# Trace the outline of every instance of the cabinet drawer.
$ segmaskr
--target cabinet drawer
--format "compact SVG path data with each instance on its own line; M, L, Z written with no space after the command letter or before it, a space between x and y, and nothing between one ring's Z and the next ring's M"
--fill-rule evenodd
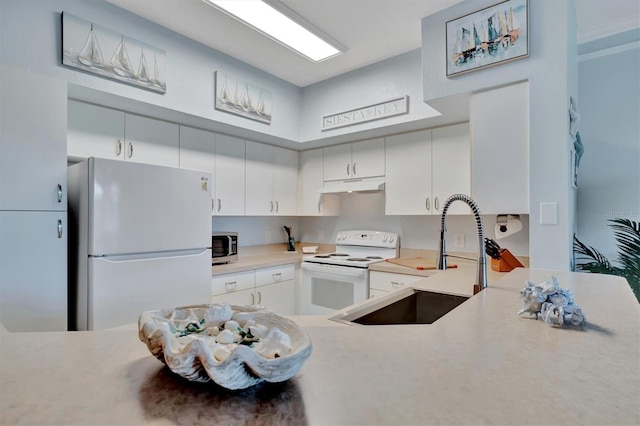
M370 289L386 291L390 291L403 288L426 277L422 276L402 274L373 271L370 274Z
M253 270L249 271L217 276L212 277L212 294L215 295L227 293L241 290L254 288L255 282L255 274Z
M255 271L256 279L256 286L260 286L267 285L283 281L294 280L295 274L295 268L294 264L290 264L286 265L281 265L273 267L258 269Z

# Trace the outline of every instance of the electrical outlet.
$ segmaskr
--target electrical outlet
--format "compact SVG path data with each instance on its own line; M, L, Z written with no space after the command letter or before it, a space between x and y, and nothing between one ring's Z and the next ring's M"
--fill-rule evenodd
M323 241L324 239L324 230L322 229L318 229L317 232L317 237L318 241Z
M272 232L270 230L266 230L265 233L265 242L271 242L272 240Z
M454 237L454 248L458 248L463 249L465 245L464 236L464 234L455 234Z

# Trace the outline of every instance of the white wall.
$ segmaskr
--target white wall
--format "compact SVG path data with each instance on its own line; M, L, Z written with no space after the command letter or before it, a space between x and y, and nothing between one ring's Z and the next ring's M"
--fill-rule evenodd
M494 0L479 0L463 2L422 20L423 44L423 85L425 101L438 108L439 98L481 90L527 79L530 85L530 221L529 226L531 266L537 267L569 269L572 259L572 236L574 228L574 195L570 191L569 177L570 139L568 125L569 95L577 96L577 85L570 82L577 80L577 68L574 64L577 59L575 16L572 0L553 1L529 0L529 20L530 56L524 59L447 79L445 73L445 22L494 4ZM541 202L557 202L559 225L540 225L539 206Z
M579 109L581 116L579 130L585 150L578 172L578 195L577 236L583 242L598 249L613 262L617 257L617 250L612 230L608 223L609 219L620 217L640 223L640 29L581 48L579 67Z
M440 236L440 215L428 216L384 216L384 191L375 193L349 194L341 195L341 208L339 217L299 217L302 241L334 244L337 232L356 229L396 232L400 235L401 247L418 249L437 250ZM477 253L477 230L475 221L471 215L458 216L454 215L448 215L446 240L448 249L454 251ZM501 246L509 249L512 253L522 256L529 256L528 215L522 215L523 231L498 241ZM483 215L483 221L485 232L485 236L495 238L494 228L496 221L496 216ZM465 247L461 249L453 249L454 234L465 234ZM318 238L318 231L325 237L322 239Z
M0 0L0 61L37 72L54 76L85 89L91 89L93 94L104 94L106 99L114 95L141 103L152 113L153 107L163 108L221 124L220 128L227 130L239 129L257 132L269 136L297 141L301 98L300 88L221 53L103 1L63 0ZM61 19L59 14L63 11L165 50L167 55L167 93L162 95L61 66ZM272 92L273 108L273 119L269 125L214 110L214 74L215 70L226 71L251 82ZM103 51L105 56L112 54Z
M303 88L301 123L300 121L300 140L306 142L328 138L340 141L345 139L338 137L361 132L361 139L381 134L369 131L430 118L440 114L422 101L422 88L421 51L418 49L380 62ZM362 107L409 94L409 112L406 114L325 131L321 130L321 117ZM468 109L463 107L456 121L466 121L468 117ZM308 144L304 148L316 146L314 144ZM346 140L355 140L353 135Z

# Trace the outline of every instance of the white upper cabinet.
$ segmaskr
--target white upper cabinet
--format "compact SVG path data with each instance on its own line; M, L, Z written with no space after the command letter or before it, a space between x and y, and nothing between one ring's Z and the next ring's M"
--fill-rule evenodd
M275 206L273 194L274 170L274 148L271 146L250 141L247 141L246 160L246 206L245 210L247 215L270 215L275 214Z
M276 214L290 216L297 215L297 211L298 203L297 198L298 176L298 152L284 148L274 147L274 187L273 191L276 204Z
M67 158L66 154L67 112L67 85L65 81L0 64L0 210L30 210L67 211Z
M93 157L128 161L174 167L179 167L179 125L168 122L126 113L116 110L69 99L68 112L67 155L73 158L82 159Z
M380 176L384 176L385 170L385 145L384 138L378 138L324 148L324 181L339 180Z
M217 134L216 139L214 187L215 200L214 215L237 216L245 215L245 140L235 137Z
M356 142L351 144L352 148L352 167L351 169L353 178L360 178L378 176L384 176L385 172L385 142L384 137Z
M247 141L246 162L246 215L297 215L297 182L298 154L294 151L254 142Z
M214 210L215 190L215 150L216 134L211 132L184 126L180 126L180 168L187 169L205 171L211 173L212 179L210 183L212 191L212 215Z
M83 159L92 157L124 160L125 149L124 142L124 112L69 99L68 105L67 156Z
M469 128L469 123L455 125L432 129L432 182L433 214L440 214L448 197L454 194L460 193L470 196L471 190L470 173L471 175ZM470 214L471 210L465 203L457 201L451 204L448 210L448 214Z
M340 196L335 194L322 194L318 193L318 189L322 188L324 184L323 167L323 149L315 149L313 150L304 151L299 154L298 185L298 215L303 216L337 216L340 212Z
M472 195L483 214L502 214L506 213L523 214L529 213L529 86L528 81L472 95L470 106L472 180Z
M173 167L179 167L179 126L175 124L163 121L125 113L125 160L129 161Z
M467 123L458 125L394 135L386 138L386 164L385 211L387 215L440 215L447 197L455 193L470 194L469 128ZM463 203L453 203L447 211L452 214L468 214L470 209Z
M431 193L431 157L432 153L431 146L431 130L418 131L386 137L385 205L385 211L387 215L418 215L431 214L432 210Z

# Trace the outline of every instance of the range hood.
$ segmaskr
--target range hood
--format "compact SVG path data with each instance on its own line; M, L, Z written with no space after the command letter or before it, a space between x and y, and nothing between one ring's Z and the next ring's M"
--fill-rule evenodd
M384 190L385 186L385 177L370 177L372 178L352 179L337 181L325 181L323 188L318 189L318 193L325 194L334 194L358 192L374 192Z

